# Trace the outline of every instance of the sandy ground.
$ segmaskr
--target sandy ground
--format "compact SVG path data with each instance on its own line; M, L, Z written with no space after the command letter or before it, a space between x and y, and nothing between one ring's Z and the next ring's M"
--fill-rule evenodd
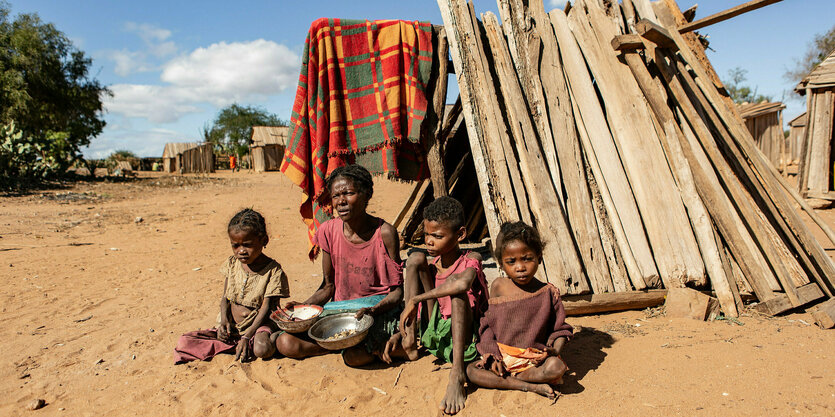
M230 252L224 224L238 209L251 206L265 214L272 239L265 251L281 262L290 277L292 296L302 300L320 284L320 266L306 259L306 231L297 213L300 192L280 174L225 173L204 177L158 177L127 183L83 183L74 187L0 199L0 301L2 308L0 339L0 415L212 415L275 416L290 412L300 415L436 415L449 370L425 356L415 363L359 369L346 368L337 354L300 361L283 358L239 364L228 354L209 362L173 366L172 349L180 333L213 325L222 285L217 269ZM738 323L674 320L647 312L630 312L569 319L579 330L563 354L572 371L556 404L530 393L470 389L465 416L580 415L835 415L835 330L821 331L804 312L773 318L744 315ZM385 219L393 219L409 190L409 185L380 181L370 208ZM30 412L26 406L37 398L46 400L46 407Z

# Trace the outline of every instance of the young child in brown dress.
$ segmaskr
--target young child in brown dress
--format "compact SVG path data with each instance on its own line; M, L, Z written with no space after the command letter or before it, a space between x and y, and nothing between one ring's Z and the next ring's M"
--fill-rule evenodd
M189 332L180 337L174 353L175 364L196 360L210 360L219 353L234 352L236 359L242 362L254 359L271 357L275 351L275 339L278 335L274 324L268 318L270 311L279 307L279 299L289 297L288 280L280 265L262 252L269 240L263 215L251 209L243 209L230 220L227 230L233 254L223 262L220 271L224 278L224 289L216 328Z
M536 229L522 222L503 224L495 244L495 256L506 276L499 277L491 284L488 308L480 323L477 349L483 358L467 366L468 379L476 385L487 388L508 389L531 391L549 398L556 398L557 394L551 386L560 384L567 367L559 355L565 343L572 336L572 327L565 323L565 312L558 289L550 284L544 283L535 277L543 252L543 243Z

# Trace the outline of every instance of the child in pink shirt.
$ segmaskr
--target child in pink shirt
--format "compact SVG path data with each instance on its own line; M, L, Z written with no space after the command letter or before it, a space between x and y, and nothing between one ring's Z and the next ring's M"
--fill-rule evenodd
M400 319L400 333L393 336L387 346L387 350L398 345L402 346L411 361L418 358L417 341L418 335L425 348L435 356L452 364L446 394L439 407L447 414L454 414L463 409L465 400L466 363L478 359L473 328L487 307L488 290L481 263L481 257L478 253L462 251L458 244L466 238L463 205L451 197L440 197L425 208L423 222L425 241L429 255L436 257L430 262L422 252L416 252L410 255L406 263L405 282L404 286L407 301ZM419 336L417 330L417 305L424 301L430 316L427 326Z

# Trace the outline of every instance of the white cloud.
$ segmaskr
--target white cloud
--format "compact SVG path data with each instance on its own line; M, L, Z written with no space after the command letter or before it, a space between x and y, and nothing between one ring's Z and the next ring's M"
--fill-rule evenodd
M124 49L116 51L112 51L108 53L108 58L112 60L116 65L114 70L118 75L126 77L132 73L153 71L159 67L149 63L152 57L158 58L164 58L172 56L177 53L178 49L176 45L173 41L168 40L172 33L171 31L148 24L140 24L132 22L126 22L123 28L126 32L135 34L143 41L144 47L142 50L132 51Z
M153 25L144 23L140 24L133 22L126 22L123 29L128 32L135 33L147 43L161 42L167 39L171 36L172 32L169 30L157 27Z
M106 103L108 111L130 117L141 117L157 123L173 122L186 114L200 111L200 104L209 104L220 107L236 102L263 102L270 96L295 86L300 65L300 57L283 45L260 39L251 42L217 43L205 48L199 48L188 54L173 59L163 65L160 78L164 85L117 84L111 87L115 96Z
M548 4L553 8L560 8L560 9L564 8L568 1L569 0L549 0Z
M198 141L196 135L192 137L186 137L182 133L171 130L154 128L145 130L127 128L104 134L96 138L83 152L85 156L97 159L105 158L117 150L128 149L140 157L153 156L160 156L166 142L191 142Z

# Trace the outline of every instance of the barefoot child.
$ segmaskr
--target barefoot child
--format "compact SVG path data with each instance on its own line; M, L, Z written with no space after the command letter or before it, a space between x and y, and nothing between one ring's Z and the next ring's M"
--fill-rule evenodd
M262 252L269 240L263 215L251 209L244 209L235 215L230 221L227 229L233 253L220 267L225 281L217 327L213 329L193 331L181 336L174 353L175 364L196 360L209 360L220 353L235 351L235 360L246 361L256 358L269 358L275 353L275 325L267 318L271 310L279 307L279 299L289 296L288 280L280 265Z
M400 333L393 336L387 346L386 352L401 343L410 360L418 359L417 338L419 336L424 347L436 357L452 364L446 394L439 407L447 414L455 414L464 408L465 397L466 363L478 358L473 331L473 323L477 323L487 307L487 284L482 270L481 257L478 253L460 250L459 244L466 236L464 212L461 203L451 197L440 197L425 208L423 222L425 241L429 255L434 257L430 262L422 251L411 254L406 263L405 282L406 304L400 319ZM420 336L417 332L417 306L424 301L430 316L428 324Z
M467 374L470 381L484 388L511 389L534 392L549 398L557 398L552 385L560 384L567 367L559 355L564 344L572 334L572 327L565 323L565 313L558 290L552 285L541 282L535 276L542 256L543 244L537 230L522 222L503 224L496 242L495 255L506 277L499 277L491 284L489 306L481 322L479 330L480 340L476 347L483 358L467 367Z
M381 219L367 213L368 203L373 194L373 182L370 172L358 165L347 165L334 170L327 179L327 187L330 193L332 206L337 217L322 224L317 231L315 239L322 251L323 281L319 289L303 303L323 306L325 310L322 315L345 311L356 311L358 318L365 314L374 316L374 322L364 342L342 352L343 359L346 364L354 367L367 365L380 356L385 343L396 331L403 291L398 239L396 229ZM329 353L304 334L282 333L276 341L276 346L283 355L297 359Z

